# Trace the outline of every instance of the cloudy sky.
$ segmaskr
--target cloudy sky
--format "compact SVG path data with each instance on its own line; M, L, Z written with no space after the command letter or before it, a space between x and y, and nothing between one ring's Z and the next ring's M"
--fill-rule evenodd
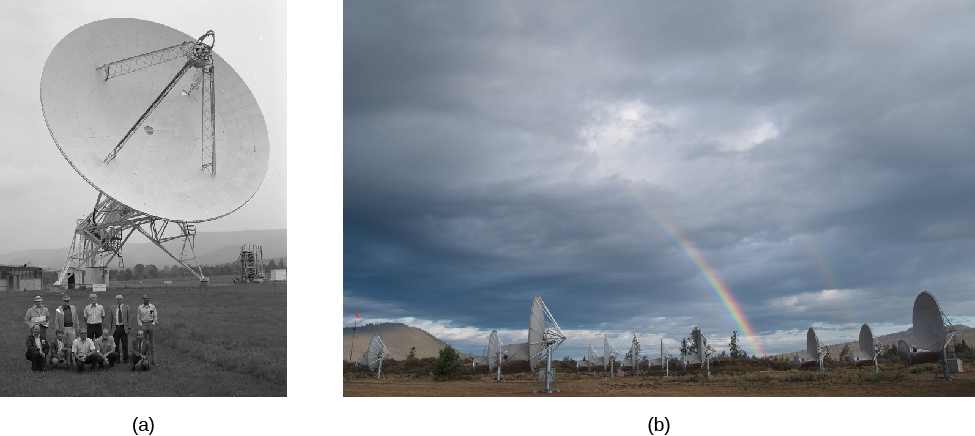
M264 116L271 145L269 166L261 188L245 206L234 213L218 220L197 225L199 231L221 231L287 228L286 140L287 92L287 17L284 3L275 1L141 2L122 1L52 2L4 1L0 11L0 42L5 48L4 61L0 63L0 150L0 199L4 203L0 218L0 254L32 248L67 248L70 244L75 221L90 212L97 198L97 191L80 177L62 156L51 137L44 120L39 95L41 73L48 56L61 39L73 30L90 22L113 17L137 18L161 23L191 35L201 35L212 28L216 36L215 51L229 63L244 80L256 98ZM130 240L143 243L144 238L136 233Z
M662 338L672 349L698 325L720 352L736 329L750 355L804 350L806 329L814 327L822 340L832 343L854 340L865 322L879 335L909 328L914 298L922 291L932 291L953 322L975 323L975 224L975 8L952 2L613 2L356 2L343 5L343 324L356 322L403 322L429 331L463 351L483 352L490 330L498 329L503 343L526 342L531 299L538 293L569 338L555 354L579 357L606 333L621 351L635 334L647 349Z

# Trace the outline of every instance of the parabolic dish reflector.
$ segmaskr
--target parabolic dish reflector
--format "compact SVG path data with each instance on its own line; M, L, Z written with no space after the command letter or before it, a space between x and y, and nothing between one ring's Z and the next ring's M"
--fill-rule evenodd
M381 360L388 356L388 352L379 334L376 334L370 342L367 351L367 358L370 370L374 371L378 369Z
M533 373L539 361L544 347L545 319L545 315L542 306L542 301L540 295L536 295L533 301L528 336L528 341L530 360L530 366Z
M186 63L186 58L166 61L106 80L100 66L198 39L162 24L136 19L106 19L81 26L64 37L51 52L42 72L40 97L45 120L53 138L64 157L79 174L98 191L144 214L178 221L199 222L219 218L243 206L258 190L266 173L269 155L268 133L262 113L253 94L232 67L217 54L213 52L214 131L213 150L215 165L213 172L204 169L202 104L203 92L193 86L194 74L185 74L109 162L105 160Z
M913 323L915 343L917 347L927 350L935 350L940 351L944 347L945 327L941 309L939 304L933 295L926 291L919 294L915 301L913 309Z
M807 352L812 356L818 356L818 338L814 331L812 327L807 331Z
M500 347L500 341L497 334L497 330L493 330L490 335L487 353L488 366L490 371L494 371L497 367L499 355L498 354Z
M861 352L866 353L872 357L875 349L875 339L871 329L868 324L863 324L859 336L859 346Z

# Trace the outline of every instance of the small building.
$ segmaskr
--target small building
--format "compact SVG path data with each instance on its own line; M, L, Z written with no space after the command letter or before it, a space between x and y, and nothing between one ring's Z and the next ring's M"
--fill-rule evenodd
M36 266L25 265L0 265L0 291L41 291L43 284L43 268Z
M286 269L275 269L271 270L270 281L287 281L286 276Z

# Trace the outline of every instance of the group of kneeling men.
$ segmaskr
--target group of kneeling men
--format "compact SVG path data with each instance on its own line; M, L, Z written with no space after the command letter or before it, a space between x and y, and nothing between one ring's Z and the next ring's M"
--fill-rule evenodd
M150 303L147 295L143 295L144 305L138 307L137 323L141 328L129 347L128 336L133 328L132 316L127 305L122 304L122 295L115 296L118 304L107 311L97 303L97 297L94 293L89 296L93 304L85 307L83 319L79 319L69 296L64 294L64 306L57 306L55 321L55 340L48 342L46 331L51 317L48 309L44 307L40 296L35 297L34 304L28 311L25 320L31 332L26 341L26 357L31 363L33 371L41 371L62 366L67 368L76 367L80 373L87 364L92 370L96 365L100 368L113 367L119 362L130 363L132 369L148 370L154 362L153 355L152 330L157 321L155 307ZM83 320L87 324L85 329L80 327ZM107 320L108 328L101 328Z

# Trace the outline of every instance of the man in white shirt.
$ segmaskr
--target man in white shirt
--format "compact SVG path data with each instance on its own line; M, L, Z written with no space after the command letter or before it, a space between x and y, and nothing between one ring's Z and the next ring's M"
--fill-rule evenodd
M149 298L147 294L142 295L144 304L139 306L137 318L138 324L144 332L146 339L149 344L149 348L150 352L149 357L150 364L155 364L154 335L153 336L154 327L157 323L158 319L158 314L154 305L149 302Z
M93 293L89 295L91 303L85 306L83 315L87 324L86 332L90 338L99 338L102 334L102 325L105 314L103 306L97 303L97 295Z
M97 353L93 341L87 338L87 333L84 329L79 332L79 337L72 344L72 352L74 356L75 363L79 372L83 371L84 365L92 365L92 368L98 361Z

